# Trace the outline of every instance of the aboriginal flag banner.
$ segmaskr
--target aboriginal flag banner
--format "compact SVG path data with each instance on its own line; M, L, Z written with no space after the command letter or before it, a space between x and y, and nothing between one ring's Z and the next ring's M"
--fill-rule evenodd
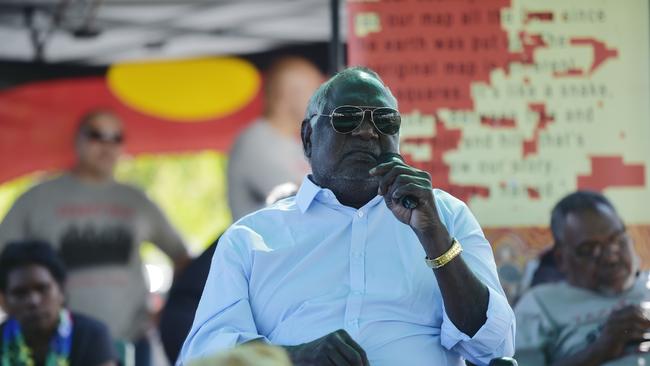
M261 93L262 78L254 65L245 59L232 57L194 59L115 64L109 67L74 66L8 62L0 63L3 74L0 86L0 183L36 171L65 169L72 164L74 157L74 136L79 118L93 109L111 109L125 122L125 149L128 154L182 152L210 149L224 152L228 150L238 132L261 113L262 105Z

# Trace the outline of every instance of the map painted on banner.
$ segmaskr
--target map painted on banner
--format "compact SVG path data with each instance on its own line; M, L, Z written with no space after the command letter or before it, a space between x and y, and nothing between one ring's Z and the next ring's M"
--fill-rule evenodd
M547 226L551 207L564 195L577 189L590 189L604 192L616 205L628 224L649 224L650 216L646 203L650 202L649 173L650 165L649 10L647 0L574 0L570 1L504 0L385 0L381 1L349 1L349 65L367 65L381 75L398 99L404 118L400 152L414 165L432 172L434 184L467 202L485 228Z

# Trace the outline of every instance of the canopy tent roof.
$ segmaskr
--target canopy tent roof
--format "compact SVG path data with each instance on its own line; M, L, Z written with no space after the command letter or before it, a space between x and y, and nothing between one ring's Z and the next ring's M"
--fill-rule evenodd
M190 0L0 0L0 59L22 61L41 61L49 63L76 63L102 65L123 61L150 59L191 57L212 55L257 53L291 45L328 41L331 37L330 20L330 2L325 0L214 0L210 1ZM343 34L345 26L343 22L339 28Z

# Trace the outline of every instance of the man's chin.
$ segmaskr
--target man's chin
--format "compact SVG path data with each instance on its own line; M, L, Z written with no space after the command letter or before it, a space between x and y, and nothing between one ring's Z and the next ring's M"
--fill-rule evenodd
M28 317L21 322L21 326L28 332L33 333L46 332L52 329L56 324L58 319L49 316L43 315L33 316Z
M335 176L329 176L325 182L324 186L335 191L343 191L356 192L365 195L371 192L377 192L378 188L378 178L367 175L342 175L338 174Z
M351 185L363 185L361 186L373 185L378 186L378 182L376 177L371 176L368 174L365 175L342 175L333 177L333 181L334 180L342 182L346 182Z
M616 295L621 293L633 286L635 277L630 275L630 271L625 273L620 273L614 276L610 277L601 277L601 280L599 281L598 292L607 295Z
M357 191L368 191L372 190L376 192L378 188L379 183L377 178L369 174L368 170L354 169L348 169L343 171L339 170L334 173L329 173L321 172L321 174L314 172L312 174L313 180L318 184L324 187L332 189L336 191L346 190Z

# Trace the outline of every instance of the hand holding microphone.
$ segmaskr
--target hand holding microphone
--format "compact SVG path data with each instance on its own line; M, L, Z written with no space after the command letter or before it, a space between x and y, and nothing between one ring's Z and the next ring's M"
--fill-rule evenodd
M387 152L380 155L377 160L379 165L393 161L404 163L404 159L401 155L396 153ZM401 202L402 206L407 209L414 209L418 206L417 198L411 195L406 195L402 197Z
M376 177L379 183L378 194L383 196L387 206L391 210L398 220L412 227L415 232L424 234L437 231L441 224L437 214L430 175L426 172L407 165L398 153L382 153L377 159L378 165L369 171L370 175Z

